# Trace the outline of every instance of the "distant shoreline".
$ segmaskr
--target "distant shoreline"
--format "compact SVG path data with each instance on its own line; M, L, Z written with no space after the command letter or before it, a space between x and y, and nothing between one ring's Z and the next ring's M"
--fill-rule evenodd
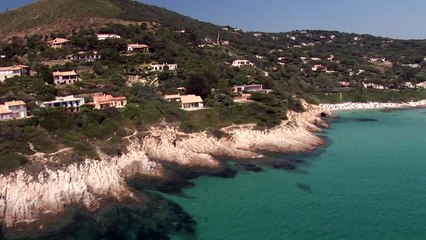
M381 109L400 109L411 108L426 107L426 100L419 100L421 101L411 102L396 103L394 102L385 103L375 102L369 102L365 103L357 102L350 102L335 104L320 104L319 106L324 109L330 111L335 111L354 110L358 110Z

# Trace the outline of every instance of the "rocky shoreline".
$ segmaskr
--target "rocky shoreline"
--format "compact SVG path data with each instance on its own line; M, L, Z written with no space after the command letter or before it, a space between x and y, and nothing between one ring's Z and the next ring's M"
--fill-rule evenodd
M8 228L18 223L38 221L40 214L56 214L63 213L68 205L80 204L90 210L96 210L102 198L107 197L112 197L118 200L135 198L133 193L127 185L126 180L140 174L148 176L164 177L165 171L163 165L168 162L186 167L197 167L218 168L222 164L214 157L225 156L239 159L256 158L262 157L260 151L294 152L309 151L323 144L324 140L315 134L322 127L327 127L326 121L319 116L330 113L321 107L304 104L306 111L302 113L288 112L288 119L272 129L264 130L258 130L255 125L238 125L220 129L224 137L218 138L205 132L187 134L174 127L165 124L152 128L145 132L136 134L128 139L130 143L126 152L123 156L113 158L100 154L101 161L87 159L83 164L74 164L60 170L54 170L46 169L36 176L27 173L22 170L0 177L0 221Z

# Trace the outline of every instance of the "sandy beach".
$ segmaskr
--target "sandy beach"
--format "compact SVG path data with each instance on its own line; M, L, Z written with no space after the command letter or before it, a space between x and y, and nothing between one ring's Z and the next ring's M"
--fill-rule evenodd
M406 108L425 107L426 105L426 100L422 100L421 101L411 102L395 103L391 103L369 102L365 103L357 102L351 102L335 104L320 104L319 106L322 108L326 110L333 111L354 110L371 109L397 109Z

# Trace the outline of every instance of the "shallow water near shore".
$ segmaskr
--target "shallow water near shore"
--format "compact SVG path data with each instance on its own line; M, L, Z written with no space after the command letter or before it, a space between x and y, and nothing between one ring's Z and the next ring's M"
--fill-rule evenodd
M190 172L182 168L172 181L163 185L154 183L149 179L132 179L128 184L143 201L127 203L109 202L93 214L78 207L68 208L66 215L57 217L57 224L41 229L36 225L33 231L19 232L15 235L6 230L0 239L167 239L260 239L328 239L391 239L426 239L426 202L426 174L426 123L426 109L387 111L345 111L337 114L342 117L331 122L331 127L320 134L328 140L326 145L311 153L295 154L270 153L262 160L223 161L229 167L219 172Z
M346 111L337 113L341 118L333 121L330 129L326 130L324 134L330 140L330 144L317 153L297 155L291 157L307 160L307 164L299 165L300 169L295 171L284 171L265 166L262 172L242 172L230 179L207 177L200 177L194 181L195 186L184 191L185 198L170 194L169 198L179 204L197 223L197 239L289 239L293 240L322 239L392 239L426 239L426 233L426 173L426 117L424 109L390 111L389 112L373 111ZM273 154L275 158L288 158L288 155Z

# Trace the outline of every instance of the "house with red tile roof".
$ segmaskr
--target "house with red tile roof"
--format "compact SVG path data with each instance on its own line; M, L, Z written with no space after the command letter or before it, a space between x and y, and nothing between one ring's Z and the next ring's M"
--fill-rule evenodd
M111 95L107 95L103 94L105 95L95 96L93 98L94 103L95 107L93 108L98 109L104 109L113 107L116 108L122 108L126 106L127 105L127 101L126 97L122 96L114 97Z
M62 48L67 45L68 45L70 41L66 39L62 38L56 38L52 40L47 42L47 43L50 47L55 49Z

